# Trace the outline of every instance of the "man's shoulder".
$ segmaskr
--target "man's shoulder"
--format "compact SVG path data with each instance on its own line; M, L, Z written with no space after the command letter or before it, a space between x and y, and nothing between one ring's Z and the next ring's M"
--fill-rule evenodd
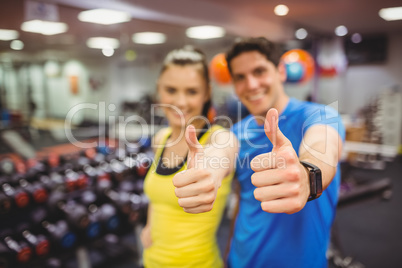
M287 123L292 123L284 126L290 126L294 129L297 125L303 130L304 134L308 128L314 125L329 125L335 128L343 139L344 135L344 128L340 114L338 112L337 102L332 103L327 105L323 104L316 103L296 100L294 106L288 114L287 114L286 118Z
M305 101L295 100L297 99L293 99L290 103L291 105L288 116L295 116L299 118L303 118L305 119L310 118L315 116L319 117L324 116L328 118L331 117L336 117L339 115L336 109L336 103L331 104L327 105Z
M312 109L316 109L321 107L324 105L317 103L310 102L308 101L304 101L293 98L291 98L289 104L289 110L295 112Z

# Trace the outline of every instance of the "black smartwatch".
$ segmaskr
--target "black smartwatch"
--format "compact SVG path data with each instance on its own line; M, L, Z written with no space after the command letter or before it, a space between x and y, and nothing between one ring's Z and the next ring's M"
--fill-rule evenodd
M301 164L308 169L309 173L310 189L310 196L309 196L307 201L310 201L316 199L321 196L322 192L322 177L321 170L316 166L310 163L304 161L300 161Z

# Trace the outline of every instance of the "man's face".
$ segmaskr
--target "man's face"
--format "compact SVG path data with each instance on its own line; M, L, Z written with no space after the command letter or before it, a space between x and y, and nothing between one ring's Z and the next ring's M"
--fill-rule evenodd
M283 91L283 83L287 77L283 67L276 68L272 62L267 60L265 56L257 51L250 51L248 52L244 52L232 59L231 64L233 82L234 84L236 93L241 101L249 111L252 114L256 117L261 116L264 118L267 111L271 108L276 106L277 102Z

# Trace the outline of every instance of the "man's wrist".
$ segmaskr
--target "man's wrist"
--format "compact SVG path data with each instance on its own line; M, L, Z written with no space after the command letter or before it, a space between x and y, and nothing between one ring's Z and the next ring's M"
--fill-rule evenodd
M309 196L307 201L310 201L316 199L320 197L322 193L322 176L320 168L319 168L315 165L307 161L300 161L301 164L306 168L308 172L307 173L309 181L309 186L310 191Z

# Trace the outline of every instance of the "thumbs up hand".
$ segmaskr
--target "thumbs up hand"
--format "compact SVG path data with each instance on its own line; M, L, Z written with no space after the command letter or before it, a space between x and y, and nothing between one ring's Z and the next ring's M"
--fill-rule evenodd
M204 161L205 150L198 141L194 126L191 125L186 128L185 138L189 149L187 160L187 170L186 170L175 175L173 179L173 183L176 188L175 190L175 194L178 198L178 202L185 212L192 213L200 213L209 211L213 208L213 204L216 198L217 191L220 186L221 181L213 177L213 173L208 168Z
M261 202L262 210L272 213L284 213L291 214L300 211L305 205L310 194L309 184L309 180L306 169L300 164L299 159L291 143L281 131L278 126L278 111L275 109L270 109L267 113L264 127L266 135L273 145L272 152L258 155L251 161L251 167L255 173L251 177L251 182L256 188L254 192L254 197Z
M196 131L193 125L189 125L186 129L185 136L187 144L189 149L187 159L187 169L193 169L197 167L200 168L201 163L202 165L205 150L199 142L196 133Z

